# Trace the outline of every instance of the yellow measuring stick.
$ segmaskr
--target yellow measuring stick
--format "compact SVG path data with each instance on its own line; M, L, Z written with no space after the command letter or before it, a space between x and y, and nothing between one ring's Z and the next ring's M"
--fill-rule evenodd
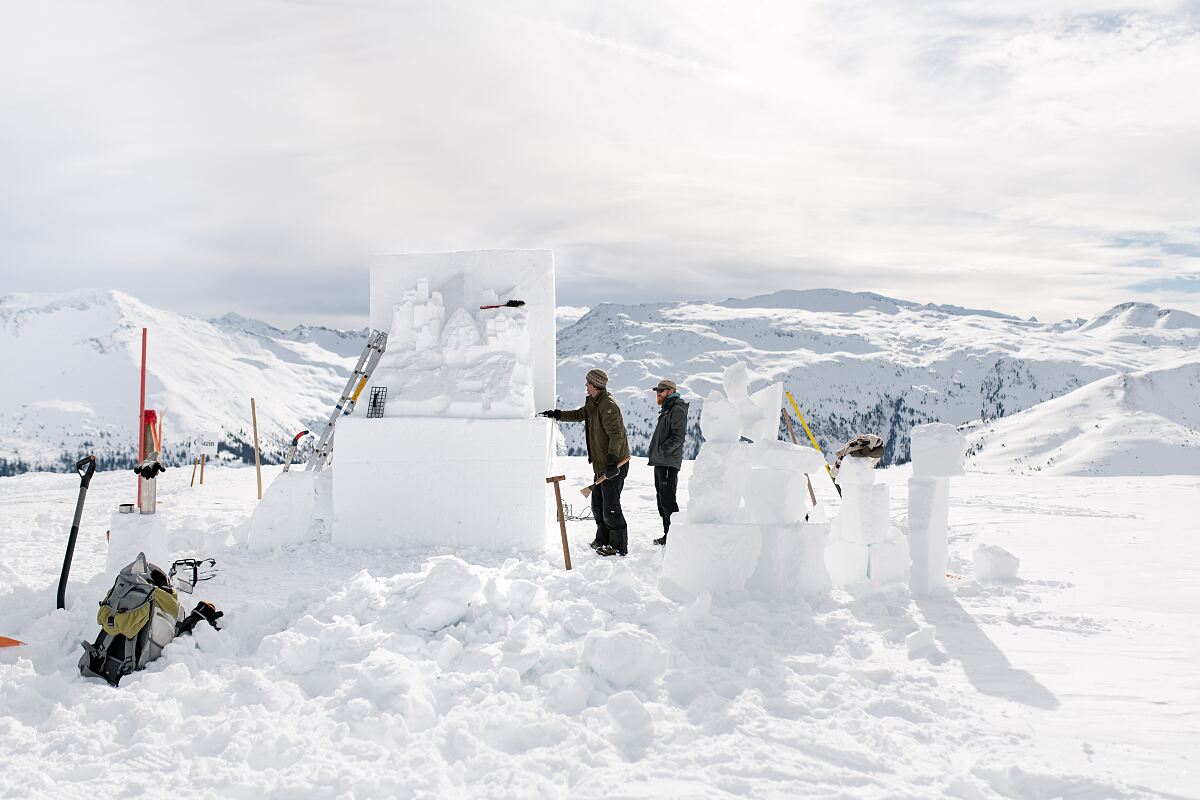
M814 449L824 457L823 453L799 409L797 404L789 390L785 393L791 405L809 438ZM827 473L833 482L833 479L830 467L827 462L825 465Z

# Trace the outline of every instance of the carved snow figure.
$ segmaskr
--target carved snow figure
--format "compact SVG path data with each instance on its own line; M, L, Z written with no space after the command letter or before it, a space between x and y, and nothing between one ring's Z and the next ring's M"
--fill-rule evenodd
M830 588L823 558L829 524L805 523L805 473L824 469L824 461L816 451L777 441L783 385L774 384L750 396L745 363L739 362L724 370L723 391L714 390L705 400L700 422L706 440L697 457L689 484L690 503L683 521L673 525L665 553L661 585L665 593L682 601L705 593L722 594L749 592L759 596L788 598L819 593Z

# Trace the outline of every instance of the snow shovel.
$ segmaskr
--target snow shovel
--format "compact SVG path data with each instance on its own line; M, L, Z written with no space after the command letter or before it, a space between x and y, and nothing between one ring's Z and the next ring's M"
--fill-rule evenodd
M75 468L81 479L77 504L70 532L59 583L57 597L57 609L65 609L65 592L82 514L86 493L96 469L96 460L94 455L90 455L76 463Z

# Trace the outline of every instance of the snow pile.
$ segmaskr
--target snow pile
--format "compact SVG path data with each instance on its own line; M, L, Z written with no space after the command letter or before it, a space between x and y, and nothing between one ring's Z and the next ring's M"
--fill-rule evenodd
M1017 580L1020 561L1015 555L1001 547L993 545L981 545L976 548L973 558L973 573L975 578L982 582L1000 582Z
M316 512L317 481L323 474L299 469L280 474L269 485L251 518L247 544L251 550L260 552L317 538L321 528Z
M823 592L830 584L822 561L829 525L805 522L806 473L814 473L825 466L817 451L776 441L783 387L775 383L750 396L745 363L738 363L726 369L723 378L724 392L713 390L705 403L702 420L706 437L687 488L691 499L684 520L673 525L665 553L662 589L676 598L748 591L770 597L789 597Z

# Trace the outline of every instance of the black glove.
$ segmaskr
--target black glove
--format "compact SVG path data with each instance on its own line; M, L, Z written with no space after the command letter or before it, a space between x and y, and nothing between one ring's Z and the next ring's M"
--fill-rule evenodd
M547 411L540 412L539 416L542 416L559 420L561 417L561 410L556 409L546 410Z
M619 473L619 469L617 465L617 459L615 455L609 454L607 457L605 472L606 479L614 479L618 477Z

